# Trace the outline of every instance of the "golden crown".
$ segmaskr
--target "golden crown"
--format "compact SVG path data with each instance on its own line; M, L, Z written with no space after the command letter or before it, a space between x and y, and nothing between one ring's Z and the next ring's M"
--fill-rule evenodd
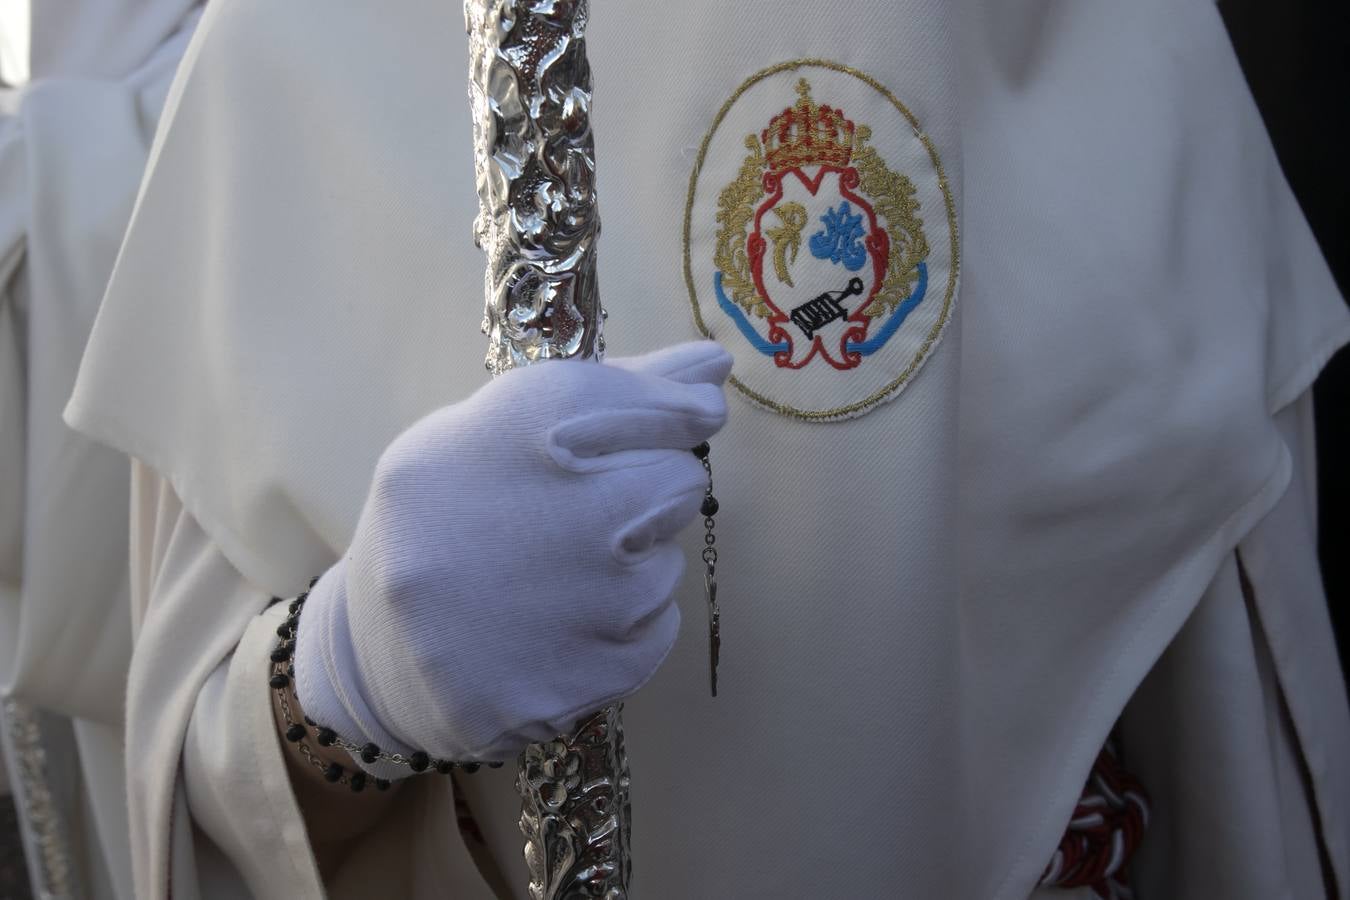
M802 77L796 88L798 99L796 103L771 119L769 126L761 134L770 171L781 171L796 167L812 165L848 166L853 150L855 125L838 109L814 103L810 95L810 84Z

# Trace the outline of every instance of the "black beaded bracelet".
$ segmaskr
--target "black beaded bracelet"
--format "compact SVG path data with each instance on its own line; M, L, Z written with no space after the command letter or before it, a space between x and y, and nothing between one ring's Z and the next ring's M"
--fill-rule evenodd
M318 582L317 577L309 583L309 588L290 602L287 619L275 629L280 640L270 655L272 665L268 684L276 693L285 726L284 738L295 745L303 757L322 772L327 782L346 785L354 792L361 792L371 782L378 791L388 790L392 783L387 779L372 777L358 768L349 774L345 767L337 763L326 761L317 756L307 742L312 732L314 741L321 747L338 747L368 764L383 761L405 766L417 774L432 772L448 775L456 771L472 774L485 765L489 768L501 768L502 762L456 761L437 759L420 750L407 755L384 752L372 741L359 746L342 738L333 729L320 725L306 715L303 723L295 721L287 694L295 676L292 658L296 644L300 614L312 588ZM282 598L273 598L270 606L282 602Z

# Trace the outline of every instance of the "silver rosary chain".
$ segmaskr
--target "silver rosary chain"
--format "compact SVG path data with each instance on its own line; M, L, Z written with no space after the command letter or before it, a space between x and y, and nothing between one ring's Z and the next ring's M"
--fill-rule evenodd
M308 745L309 728L314 728L319 745L336 747L367 764L384 761L410 769L413 774L431 773L448 774L456 770L471 774L485 765L490 768L499 768L502 762L458 761L433 758L425 753L406 755L399 752L387 752L370 744L358 745L340 736L332 729L317 724L307 717L303 723L297 722L287 693L294 688L295 678L292 657L297 644L300 613L308 596L307 591L294 599L289 606L287 620L276 630L280 641L273 649L270 684L276 692L286 731L291 732L298 727L304 731L304 735L294 740L289 733L286 741L295 744L303 757L325 773L325 779L341 784L352 784L346 773L347 766L326 762ZM336 768L340 776L334 779L328 773ZM384 784L386 779L376 778L377 786ZM362 789L353 785L353 791ZM364 772L361 779L364 785Z
M308 762L322 772L326 772L329 765L316 755L305 739L294 743L298 751ZM287 691L283 689L276 689L284 722L287 728L300 723L296 722L287 697ZM274 665L274 674L285 672L285 666L279 663ZM350 783L345 771L343 775L338 779L337 783L346 785Z
M721 636L720 631L720 610L716 577L718 554L716 543L715 520L719 505L714 493L714 483L710 457L710 449L706 443L698 448L700 461L707 475L708 481L702 507L704 518L704 546L700 554L705 566L704 585L708 619L709 684L711 697L716 697L718 690L718 669L720 661Z
M716 546L715 521L713 516L704 516L705 533L704 538L704 547L701 554L707 570L708 577L715 577L715 570L718 557ZM700 461L708 476L708 482L704 498L712 498L714 494L713 475L709 456L704 456Z

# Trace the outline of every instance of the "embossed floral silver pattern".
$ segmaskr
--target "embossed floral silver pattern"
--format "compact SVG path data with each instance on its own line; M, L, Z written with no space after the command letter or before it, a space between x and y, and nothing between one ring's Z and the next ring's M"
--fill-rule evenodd
M620 706L606 708L580 723L575 734L528 747L523 753L517 782L524 801L520 826L526 838L525 856L529 871L531 900L570 900L582 898L625 900L631 872L628 768L624 746Z
M591 84L584 37L588 11L587 0L466 0L466 20L470 37L470 97L474 116L476 181L481 209L474 228L477 244L487 252L485 332L490 338L487 366L495 375L514 366L548 358L600 355L603 351L602 317L597 293L595 247L600 225L596 209L594 144L590 126Z

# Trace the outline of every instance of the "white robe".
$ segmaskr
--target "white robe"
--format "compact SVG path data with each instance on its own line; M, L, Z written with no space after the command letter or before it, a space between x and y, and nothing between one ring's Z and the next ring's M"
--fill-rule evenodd
M15 779L35 889L57 890L54 861L43 866L34 840L51 815L59 822L60 857L71 867L65 885L87 897L133 897L122 756L125 678L131 651L127 576L127 476L124 458L68 429L61 417L133 203L159 110L195 19L193 0L141 0L117 5L115 20L104 19L112 4L71 4L56 0L33 9L32 82L9 95L0 122L0 476L0 680L4 694L36 710L53 808L31 802L32 786Z
M688 3L674 11L632 1L598 7L590 29L604 230L599 262L610 346L634 353L696 335L682 276L683 210L692 208L690 286L701 303L713 249L710 195L690 172L716 112L756 70L807 57L862 71L904 101L942 160L961 237L961 276L942 338L900 392L845 423L806 422L740 401L715 445L724 640L721 697L709 700L698 579L680 588L687 631L664 668L628 706L638 896L692 898L828 896L1019 900L1031 895L1105 737L1124 710L1126 753L1157 797L1157 829L1137 868L1142 897L1318 898L1321 851L1343 897L1350 891L1350 723L1312 549L1307 387L1328 357L1350 338L1350 321L1274 159L1217 15L1209 4L862 2L827 11L812 3ZM130 798L138 896L317 896L321 888L275 735L265 682L269 595L293 594L346 548L378 451L417 416L482 384L478 255L467 238L474 211L459 15L440 2L405 0L393 8L235 0L209 9L171 95L148 175L67 415L76 427L140 460L133 502L133 602L137 630L129 693ZM445 781L422 780L328 880L332 896L485 896L453 827ZM509 771L460 781L495 862L523 897ZM747 377L761 361L744 335L720 319L712 328ZM876 125L891 108L861 88L840 88L848 112ZM790 80L751 111L763 123L794 101ZM902 155L904 132L873 128L882 154ZM925 228L942 240L942 211L925 200ZM1250 600L1239 585L1235 549L1248 570Z

